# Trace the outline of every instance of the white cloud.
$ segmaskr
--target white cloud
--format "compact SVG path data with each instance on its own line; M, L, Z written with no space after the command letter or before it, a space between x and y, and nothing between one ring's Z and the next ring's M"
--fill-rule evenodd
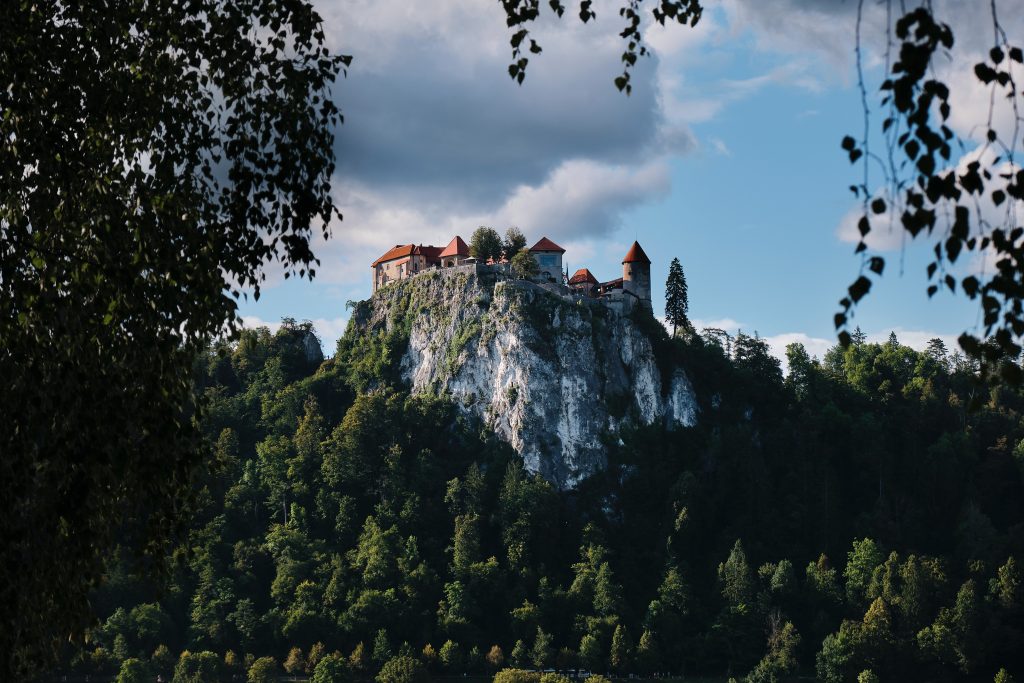
M827 339L814 337L800 332L794 332L768 336L763 338L770 350L771 354L780 360L784 374L788 374L788 365L786 355L786 348L789 344L798 343L803 345L810 356L822 359L826 351L837 343L835 339Z
M730 149L727 146L724 141L715 137L708 139L714 150L723 156L729 157L732 156Z
M877 252L901 250L911 242L910 236L892 213L888 211L880 215L870 214L871 229L865 241L870 249ZM841 242L856 244L862 239L858 224L864 213L864 209L860 204L849 210L841 219L836 230L836 235Z
M744 323L735 320L731 318L706 319L692 318L691 322L697 331L701 331L706 328L722 329L730 334L735 335L738 331L747 327Z

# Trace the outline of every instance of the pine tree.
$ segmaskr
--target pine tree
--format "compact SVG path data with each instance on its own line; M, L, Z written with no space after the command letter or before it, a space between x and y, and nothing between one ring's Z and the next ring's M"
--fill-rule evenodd
M686 331L692 330L688 317L688 292L686 280L682 267L678 258L673 258L670 265L668 277L666 281L666 317L673 327L672 333L674 338L678 327Z
M616 627L613 635L609 662L612 670L620 674L625 672L629 665L629 660L632 648L632 642L624 625L620 623Z

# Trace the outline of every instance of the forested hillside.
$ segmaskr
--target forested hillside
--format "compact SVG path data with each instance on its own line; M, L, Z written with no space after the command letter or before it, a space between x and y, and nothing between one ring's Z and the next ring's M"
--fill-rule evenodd
M583 668L597 672L729 675L763 681L801 674L827 681L884 680L992 680L1000 668L1024 676L1024 585L1019 561L1024 551L1024 397L1005 389L989 393L974 381L972 367L935 344L924 354L891 341L832 349L820 362L791 345L786 379L762 341L744 335L723 346L706 339L671 340L652 320L648 327L659 362L680 363L690 372L702 415L696 427L667 431L662 425L626 428L608 443L608 468L564 493L525 471L512 450L443 396L410 395L393 370L402 350L380 340L343 338L334 357L322 362L308 349L309 326L287 322L279 332L245 331L236 344L212 347L195 370L210 402L205 427L218 461L217 473L201 484L199 511L166 585L141 579L120 556L110 557L108 581L93 597L102 619L85 648L67 650L68 669L115 674L124 667L172 675L204 667L242 674L259 657L267 669L311 673L322 659L323 680L344 661L353 676L372 676L384 662L401 653L421 660L431 673L486 673L505 666Z

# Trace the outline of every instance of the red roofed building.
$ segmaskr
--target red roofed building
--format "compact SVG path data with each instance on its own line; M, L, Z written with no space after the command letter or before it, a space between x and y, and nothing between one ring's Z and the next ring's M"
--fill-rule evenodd
M569 280L569 285L594 284L598 284L599 282L593 274L586 268L581 268L575 272L573 276Z
M441 262L440 256L442 248L433 246L407 244L409 245L397 245L385 253L371 264L373 271L373 291L376 292L381 287L393 281L406 278L428 269L438 267Z
M599 282L595 276L586 268L581 268L575 272L568 282L569 287L580 293L590 296L595 296L597 293L597 289Z
M566 251L547 237L543 237L529 250L537 262L541 279L552 281L563 282L561 278L562 270L562 256Z
M460 236L456 236L439 254L441 261L441 267L450 267L462 264L470 257L469 247Z

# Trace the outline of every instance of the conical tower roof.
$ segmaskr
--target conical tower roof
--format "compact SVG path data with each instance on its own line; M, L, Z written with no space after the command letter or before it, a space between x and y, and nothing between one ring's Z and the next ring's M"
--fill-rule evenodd
M652 263L642 248L636 240L635 240L622 262L623 264L636 262L648 264L648 265Z

